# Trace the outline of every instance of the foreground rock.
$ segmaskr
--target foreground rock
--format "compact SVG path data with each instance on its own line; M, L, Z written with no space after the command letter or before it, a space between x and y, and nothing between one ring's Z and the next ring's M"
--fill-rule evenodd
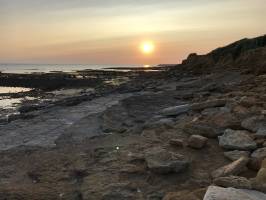
M249 157L250 153L249 151L243 151L236 150L232 151L224 152L224 156L230 160L233 161L235 161L242 157Z
M207 138L199 135L194 135L190 136L190 137L188 141L188 145L193 148L198 149L199 149L203 148L206 144L208 140Z
M253 190L240 189L230 188L225 188L214 186L210 186L207 191L205 195L204 200L265 200L266 198L266 194Z
M239 189L252 189L250 181L246 178L244 177L234 176L230 176L228 177L220 177L213 180L215 181L213 181L215 185L223 187L231 187Z
M155 147L157 148L152 148L147 151L145 155L145 159L147 163L149 169L155 173L161 174L165 174L173 172L179 172L187 168L189 164L188 160L182 155L169 152L164 149L159 148Z
M249 160L249 159L245 157L241 157L241 158L231 163L216 170L211 174L213 178L224 177L233 175L237 175L244 171L247 164Z
M256 149L257 145L256 144L249 135L247 131L237 130L237 131L230 129L226 129L223 135L219 137L219 145L224 148L230 150L251 150Z

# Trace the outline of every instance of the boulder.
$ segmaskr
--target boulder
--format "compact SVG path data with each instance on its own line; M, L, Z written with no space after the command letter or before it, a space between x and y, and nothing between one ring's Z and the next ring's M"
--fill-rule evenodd
M224 148L230 150L252 150L257 148L256 144L249 135L249 134L247 131L239 130L226 129L223 135L221 136L219 136L219 145Z
M227 100L223 99L217 99L215 100L211 100L200 103L195 103L191 105L192 110L198 111L206 109L206 108L221 107L225 106L225 105L227 102Z
M232 151L224 152L224 156L230 160L233 161L237 160L242 157L249 157L250 153L249 151L243 151L236 150Z
M265 200L266 198L266 194L260 192L255 190L240 189L230 188L224 188L216 186L209 186L207 191L205 195L203 200Z
M249 159L245 157L241 157L241 158L231 163L216 170L211 173L211 174L213 178L224 177L228 176L237 175L244 171L246 168L247 162L248 164Z
M241 189L252 189L251 184L251 183L248 179L244 177L234 176L230 176L228 177L220 177L213 180L215 181L213 181L215 185L223 187L231 187Z
M189 164L189 161L182 155L169 152L164 149L156 147L148 150L145 154L145 158L148 167L152 172L160 174L165 174L173 172L177 173L187 168Z
M192 107L188 104L184 104L186 105L182 105L170 107L164 109L159 113L165 116L177 116L184 113L188 112L191 108Z
M188 145L193 148L199 149L203 148L206 144L208 140L208 138L198 135L194 135L190 136L190 137L188 141Z

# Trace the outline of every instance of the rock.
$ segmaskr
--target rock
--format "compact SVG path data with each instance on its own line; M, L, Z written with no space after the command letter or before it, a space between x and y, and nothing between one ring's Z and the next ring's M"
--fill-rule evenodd
M222 130L211 126L203 123L197 122L193 122L185 125L183 130L187 133L191 134L192 135L201 135L205 137L212 138L216 138L218 136L223 134Z
M145 154L145 159L147 163L149 169L155 173L161 174L165 174L173 172L179 172L187 168L189 164L188 160L182 155L173 153L157 147L148 150Z
M199 135L194 135L190 136L190 137L188 141L188 145L193 148L199 149L203 148L206 144L208 140L207 138Z
M250 181L246 178L244 177L234 176L231 176L227 177L220 177L213 180L215 181L213 181L215 185L223 187L231 187L239 189L252 189Z
M248 118L242 121L241 126L246 129L253 132L257 132L260 128L266 127L266 122L264 118L264 116L255 116Z
M236 150L232 151L224 152L224 156L230 160L233 161L237 160L242 157L249 157L250 153L249 151L243 151Z
M221 107L226 106L224 105L228 102L224 99L217 99L215 100L211 100L200 103L195 103L191 105L191 109L197 111L204 110L202 109L217 107Z
M266 192L266 168L261 168L258 173L256 177L253 179L251 179L253 188L260 191L265 192Z
M266 126L264 127L260 127L256 133L255 136L258 138L266 138Z
M183 147L184 143L184 141L179 139L171 139L169 142L170 145L178 147Z
M211 173L213 174L211 174L213 178L223 177L228 176L241 174L240 173L245 170L245 168L249 160L249 159L245 157L241 157L241 158L231 163L216 170Z
M253 168L257 169L259 168L261 164L263 159L266 158L266 147L265 147L263 148L258 149L251 154L251 158L253 161L254 162L255 162L257 166Z
M175 106L163 109L160 113L165 116L177 116L184 113L188 112L191 108L192 107L188 104L183 105Z
M259 192L255 190L240 189L230 188L225 188L214 186L209 186L207 191L205 195L203 200L265 200L266 198L266 194Z
M221 136L219 136L219 145L224 148L226 149L233 150L252 150L257 148L256 144L249 135L247 131L238 130L226 129L223 135Z

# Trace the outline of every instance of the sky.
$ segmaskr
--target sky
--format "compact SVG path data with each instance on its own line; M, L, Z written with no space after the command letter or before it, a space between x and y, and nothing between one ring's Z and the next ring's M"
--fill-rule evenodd
M265 0L133 0L62 0L58 1L52 0L0 0L0 63L18 63L75 64L143 64L180 63L190 53L204 54L215 48L220 47L240 39L254 37L266 34L266 5ZM138 46L144 41L152 41L155 46L154 52L148 55L141 52Z

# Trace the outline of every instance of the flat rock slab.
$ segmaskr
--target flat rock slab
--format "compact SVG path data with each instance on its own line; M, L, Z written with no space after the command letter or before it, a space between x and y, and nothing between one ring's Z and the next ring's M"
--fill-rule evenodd
M20 146L30 146L51 147L55 146L55 141L64 134L76 135L74 136L79 139L90 137L100 134L98 122L97 118L94 116L103 112L108 108L119 103L119 101L128 97L132 94L116 94L98 98L91 101L84 102L78 105L70 107L62 107L58 106L41 111L38 116L32 119L28 120L20 120L14 121L8 124L1 127L0 132L0 150L6 150Z
M207 191L205 195L204 200L266 200L266 194L259 192L255 190L240 189L230 188L225 188L214 186L210 186Z
M256 149L257 145L249 135L249 134L247 131L239 130L226 129L223 135L221 136L219 136L219 145L224 148L230 150L251 150Z

